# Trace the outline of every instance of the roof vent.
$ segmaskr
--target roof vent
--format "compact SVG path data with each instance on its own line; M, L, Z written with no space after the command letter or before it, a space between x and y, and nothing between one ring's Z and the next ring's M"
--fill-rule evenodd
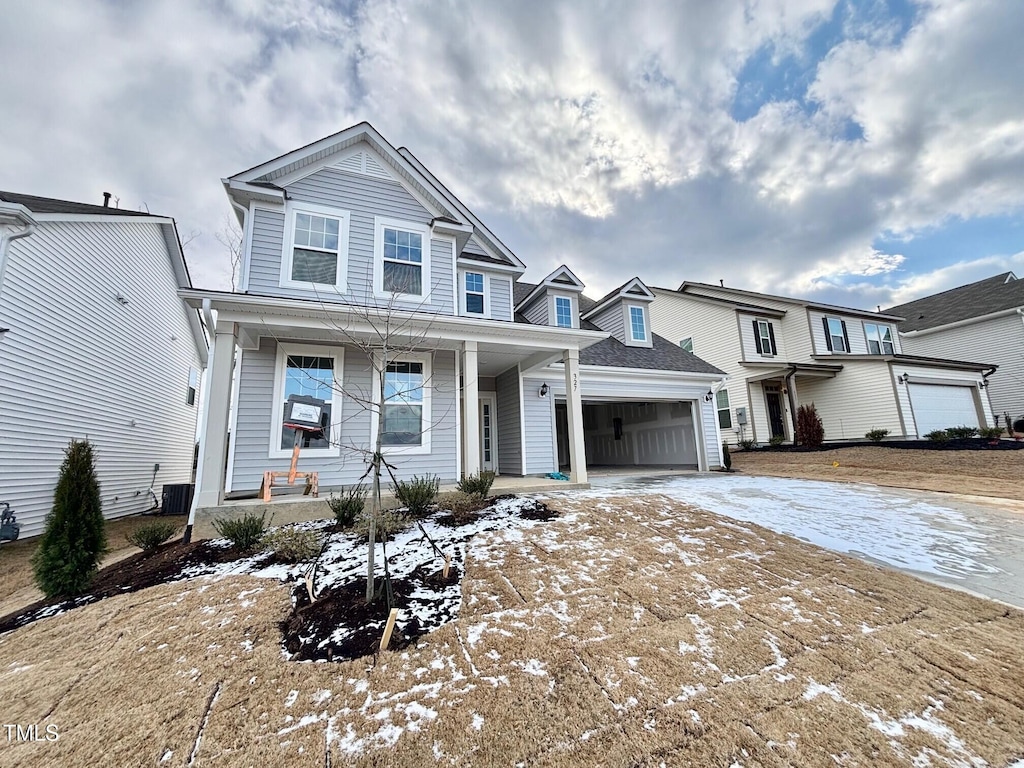
M103 199L104 197L103 207L109 207L109 203L112 196L112 194L108 192L103 192Z

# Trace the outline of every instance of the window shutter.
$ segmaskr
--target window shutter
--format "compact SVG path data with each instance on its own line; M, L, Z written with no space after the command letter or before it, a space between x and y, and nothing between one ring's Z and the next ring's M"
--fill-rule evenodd
M762 347L761 338L759 332L758 323L755 319L754 321L752 321L756 349L759 354L765 353Z
M823 316L822 321L824 330L826 346L829 352L834 351L832 343L831 336L828 324L828 318Z
M771 347L770 354L774 355L778 354L776 342L772 323L768 321L767 326L769 334L770 344Z
M841 320L842 329L843 333L844 341L846 349L844 350L848 353L852 351L850 345L847 329L847 326L845 320Z

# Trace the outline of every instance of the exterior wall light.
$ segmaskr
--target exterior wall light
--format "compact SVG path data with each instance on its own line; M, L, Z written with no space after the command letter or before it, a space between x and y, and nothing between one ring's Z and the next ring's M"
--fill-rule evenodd
M544 398L548 395L549 389L548 385L545 383L543 383L539 391L539 397Z

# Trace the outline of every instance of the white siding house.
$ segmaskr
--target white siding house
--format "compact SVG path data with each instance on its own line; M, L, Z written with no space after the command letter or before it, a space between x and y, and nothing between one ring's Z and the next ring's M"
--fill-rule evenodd
M804 404L813 404L822 419L827 441L862 440L869 430L886 429L893 438L918 438L935 429L960 425L989 426L994 420L987 394L987 380L993 365L906 353L896 329L901 317L890 313L876 313L688 281L675 290L656 288L650 310L654 330L730 374L728 380L714 392L716 416L724 441L734 444L748 440L762 444L775 440L787 442L794 440L796 411Z
M9 502L26 537L40 533L50 507L65 449L71 439L88 439L94 447L104 515L110 519L151 509L165 484L188 483L191 478L201 375L206 359L206 342L197 314L178 299L177 290L190 285L173 220L102 207L0 192L0 328L7 329L0 339L0 501Z

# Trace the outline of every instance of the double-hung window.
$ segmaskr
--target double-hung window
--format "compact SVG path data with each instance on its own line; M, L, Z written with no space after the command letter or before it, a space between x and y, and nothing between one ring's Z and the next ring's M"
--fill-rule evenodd
M732 423L729 396L727 389L720 389L716 395L716 406L719 425L721 429L728 429L732 427Z
M864 324L869 354L883 354L890 355L895 354L892 331L892 326L869 323Z
M284 358L283 379L280 391L277 418L281 428L278 448L282 451L292 451L296 437L296 430L283 424L286 403L290 395L310 396L327 402L321 414L321 429L317 431L299 430L299 446L304 449L330 449L332 403L335 398L336 357L332 355L301 354L297 349L296 354L286 353Z
M572 299L568 297L556 296L554 300L556 326L566 328L573 328L572 311Z
M484 287L484 275L481 273L467 272L464 277L465 285L465 310L467 314L485 315Z
M827 350L834 352L839 352L846 353L850 352L850 345L845 321L836 317L825 317L823 320Z
M427 359L418 356L405 360L396 360L387 364L384 376L384 399L381 409L381 437L383 446L395 448L429 448L430 389L430 367Z
M647 335L644 308L637 306L629 306L630 329L631 339L638 342L643 342L647 340Z
M290 239L286 241L282 273L282 284L303 287L314 285L327 285L345 290L345 273L347 262L348 213L305 204L291 211Z
M770 321L762 320L753 320L753 325L755 344L758 353L765 356L773 356L777 354L777 350L774 332L773 325Z
M395 297L408 300L417 300L428 303L431 288L430 273L430 231L426 226L411 222L379 217L375 217L374 262L374 292L378 298Z

